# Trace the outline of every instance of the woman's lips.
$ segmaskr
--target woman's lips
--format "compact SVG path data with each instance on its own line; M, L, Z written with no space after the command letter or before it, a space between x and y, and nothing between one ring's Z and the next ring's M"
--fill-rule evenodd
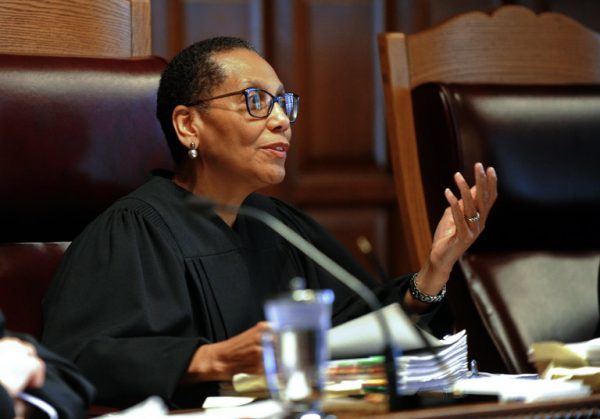
M289 148L289 144L287 143L275 143L262 147L262 149L267 151L276 156L280 158L285 158L287 155L287 151Z

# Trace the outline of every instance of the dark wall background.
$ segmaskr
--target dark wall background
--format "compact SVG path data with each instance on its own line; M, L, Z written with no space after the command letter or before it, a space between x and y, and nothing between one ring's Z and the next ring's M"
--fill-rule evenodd
M377 255L391 275L405 272L404 252L398 239L402 233L397 216L393 184L387 157L382 94L378 63L376 36L378 32L393 31L411 33L425 29L457 14L469 11L490 11L504 4L518 4L526 6L537 12L552 11L563 13L600 32L600 0L534 0L524 1L458 0L152 0L152 49L154 54L170 58L179 50L198 40L217 35L232 35L249 39L273 65L287 88L302 96L300 117L294 127L293 146L288 165L288 176L282 185L268 191L303 208L319 220L362 260L355 244L356 238L362 234L371 241Z

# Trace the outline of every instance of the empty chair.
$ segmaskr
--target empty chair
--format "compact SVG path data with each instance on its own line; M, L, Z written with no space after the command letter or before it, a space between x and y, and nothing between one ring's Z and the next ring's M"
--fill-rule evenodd
M387 32L379 37L389 143L403 225L412 266L419 266L427 256L435 223L444 209L443 188L452 184L453 172L462 171L471 182L473 164L479 160L498 169L500 195L482 236L462 259L450 284L449 298L456 315L456 326L468 330L470 356L478 360L483 370L503 372L533 372L526 354L530 343L542 340L577 341L592 338L598 321L597 278L600 259L600 165L597 161L600 149L600 36L571 19L556 13L535 14L522 6L504 6L489 14L475 12L457 16L429 30L411 35Z
M39 336L41 329L41 300L68 243L97 215L116 199L142 184L155 168L171 169L171 158L159 124L154 115L158 81L165 62L153 57L126 59L7 55L0 55L0 194L2 201L0 208L0 308L4 311L8 328Z

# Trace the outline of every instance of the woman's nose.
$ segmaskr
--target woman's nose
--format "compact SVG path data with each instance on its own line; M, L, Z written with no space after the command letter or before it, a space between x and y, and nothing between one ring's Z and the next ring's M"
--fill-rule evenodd
M287 114L284 110L282 106L277 102L275 102L271 113L269 116L269 121L273 121L276 127L281 127L282 130L290 127L291 123Z

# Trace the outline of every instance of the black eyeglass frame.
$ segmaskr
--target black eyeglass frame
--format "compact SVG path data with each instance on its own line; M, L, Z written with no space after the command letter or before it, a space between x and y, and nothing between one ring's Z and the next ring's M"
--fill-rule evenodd
M300 97L294 93L290 92L285 92L278 95L273 95L269 92L261 88L252 87L208 98L195 100L184 105L190 107L196 106L202 103L222 98L243 94L245 97L246 108L249 115L255 118L264 119L269 117L274 107L275 101L279 104L288 118L292 123L296 121L298 113ZM266 93L272 99L267 110L266 116L257 116L251 111L249 101L249 93L258 91ZM287 113L285 105L281 103L281 100L287 100L285 96L290 96L295 104L292 110L293 116Z

